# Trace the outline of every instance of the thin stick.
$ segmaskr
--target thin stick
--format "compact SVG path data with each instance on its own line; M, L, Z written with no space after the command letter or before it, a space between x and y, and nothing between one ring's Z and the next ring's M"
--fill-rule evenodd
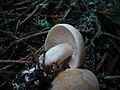
M2 33L13 38L14 39L19 40L19 38L12 34L5 32L2 30L0 30L0 33ZM29 47L33 50L35 51L36 49L27 43L25 42L23 43L29 46L27 47Z
M62 19L64 20L68 15L71 11L72 9L72 7L68 9L68 10ZM76 0L73 2L76 3L78 1Z
M28 61L24 61L14 60L0 60L0 63L10 63L23 64L28 63Z
M120 79L120 76L106 76L103 78L108 79Z
M5 66L1 68L0 69L1 70L5 70L11 67L13 65L9 65Z
M120 38L117 37L109 33L102 33L102 35L108 36L118 40L120 40Z
M19 43L27 40L35 37L43 34L47 34L48 32L49 31L46 31L42 32L36 33L32 35L29 35L20 39L15 42L18 43Z
M19 43L23 42L34 37L44 34L48 33L48 31L44 31L44 32L35 33L35 34L27 36L15 41L9 46L8 46L7 50L16 45Z
M116 44L115 45L115 41L114 43L110 38L109 40L113 45L120 55L120 50Z
M102 32L101 29L101 24L97 17L96 18L96 22L98 29L97 33L95 35L92 39L91 42L92 46L94 46L95 48L94 42L95 38L100 36Z
M107 51L105 54L104 52L104 56L103 54L101 61L98 63L96 71L97 70L98 71L102 65L105 60L105 59L108 55Z
M44 15L40 14L35 14L31 16L36 17L37 16L44 17L57 18L62 18L64 16L62 15L53 14L49 15L46 15L42 14ZM6 11L7 15L12 16L21 16L21 14L11 13L7 13ZM23 16L29 16L31 14L23 14ZM4 11L3 13L5 13ZM2 12L1 11L1 13L2 13Z
M31 14L24 19L24 20L19 23L19 25L23 24L23 23L33 16L39 8L39 4L38 4ZM46 0L41 3L42 4L43 4L48 0Z
M14 4L15 6L19 6L25 4L26 3L30 3L34 1L35 0L28 0L20 2Z
M64 20L68 15L72 9L71 7L69 10L68 8L68 10L62 19Z
M35 9L29 16L26 17L28 18L26 18L18 24L20 25L22 24L29 19L31 16L32 18L32 15L36 13L36 12L39 8L37 5Z

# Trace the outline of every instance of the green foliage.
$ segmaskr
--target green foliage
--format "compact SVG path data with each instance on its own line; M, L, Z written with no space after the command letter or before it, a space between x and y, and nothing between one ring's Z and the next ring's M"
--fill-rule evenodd
M41 9L46 8L48 7L48 3L43 3L45 4L41 3L38 5L36 6L43 8Z
M91 15L86 15L81 17L80 20L80 24L81 30L85 30L88 31L92 30L96 30L95 25L96 25L95 21L96 23L96 16L93 14L89 14Z
M46 18L42 19L40 18L42 17L36 17L34 20L36 25L37 23L38 26L42 26L44 28L49 29L51 26L49 22L48 22Z
M96 57L98 60L101 59L101 55L98 51L98 53L96 53Z
M103 48L107 49L111 47L110 46L109 44L104 44Z

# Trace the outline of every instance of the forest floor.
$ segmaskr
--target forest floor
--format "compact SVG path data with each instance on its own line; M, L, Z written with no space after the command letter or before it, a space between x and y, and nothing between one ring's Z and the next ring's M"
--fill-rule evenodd
M57 24L61 23L65 23L70 24L77 28L83 36L85 44L86 54L84 64L79 68L85 68L91 70L96 76L100 84L100 90L120 90L120 46L120 1L118 0L1 0L0 3L0 90L13 90L13 84L16 80L16 82L21 82L22 77L23 76L19 75L24 69L30 68L36 65L38 56L42 53L44 53L44 42L46 38L47 34L51 27ZM51 72L47 72L43 69L47 69L44 67L39 71L35 72L43 81L39 87L34 85L30 86L34 89L27 89L28 90L47 90L52 79L51 77L44 77L44 75L41 75L40 72L49 74L55 76ZM23 88L18 90L26 90L27 87ZM32 83L27 84L29 87ZM19 79L18 76L21 76Z

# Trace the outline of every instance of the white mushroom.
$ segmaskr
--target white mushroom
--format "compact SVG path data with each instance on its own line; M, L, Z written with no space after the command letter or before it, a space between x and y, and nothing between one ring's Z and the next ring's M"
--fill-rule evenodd
M58 24L56 25L52 28L51 29L49 32L45 42L45 48L46 52L48 49L48 52L46 54L45 61L46 63L44 64L50 64L61 60L61 62L65 59L69 57L71 54L71 57L68 64L69 64L70 67L73 68L79 67L83 62L84 60L84 56L85 52L84 48L84 44L82 36L77 29L76 30L73 26L66 24ZM42 60L43 55L39 57L39 61L42 62L43 58ZM62 48L61 46L57 46L59 45L62 44ZM70 49L72 48L73 50ZM71 53L72 50L72 55ZM55 57L56 57L58 58L54 58ZM67 42L67 46L66 44ZM56 53L55 55L54 54L55 53ZM53 58L53 56L53 54L54 56Z
M54 63L58 64L58 65L63 63L64 61L68 61L68 62L67 62L70 67L71 68L64 71L58 73L58 74L53 81L52 84L51 88L48 89L53 90L99 90L99 84L96 77L95 76L91 71L82 69L77 69L77 67L78 67L83 63L84 59L85 52L83 39L82 36L77 29L76 30L73 26L66 24L58 24L54 26L49 32L45 42L45 50L47 51L45 57L45 64L50 64ZM42 54L39 58L40 63L44 62L43 61L43 56ZM69 59L69 61L68 60L66 59Z
M48 90L99 90L99 85L97 80L95 76L91 71L83 69L68 69L59 73L58 74L58 75L54 80L52 83L52 87Z

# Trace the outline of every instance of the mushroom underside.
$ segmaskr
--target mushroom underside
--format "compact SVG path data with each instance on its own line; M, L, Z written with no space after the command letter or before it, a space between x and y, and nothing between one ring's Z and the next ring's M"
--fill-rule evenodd
M69 64L70 68L74 68L81 67L79 66L83 63L84 59L84 56L85 52L83 39L82 36L78 30L72 26L68 24L58 24L56 25L50 29L50 30L45 41L45 50L48 50L55 46L60 44L67 43L72 47L73 51L72 55L70 59Z

